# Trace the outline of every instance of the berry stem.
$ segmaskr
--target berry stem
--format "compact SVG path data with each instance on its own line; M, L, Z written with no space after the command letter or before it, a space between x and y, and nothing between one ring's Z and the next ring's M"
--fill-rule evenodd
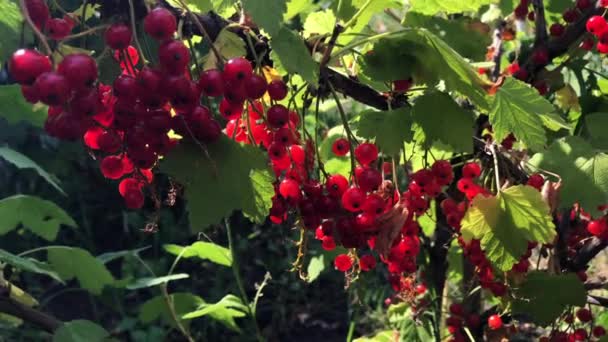
M166 282L160 286L163 297L168 308L172 319L175 323L178 329L183 336L190 342L194 342L194 339L185 328L181 322L176 312L174 303L172 298L169 294L167 284ZM184 248L177 256L174 260L169 270L167 275L170 276L174 270L187 248Z
M500 192L501 189L500 184L500 179L498 162L498 158L496 150L495 145L493 142L489 147L491 153L493 157L496 186L497 192Z
M344 24L344 29L348 28L356 23L358 19L365 11L373 1L374 0L367 0L351 18L348 22Z
M143 50L138 38L137 33L135 21L136 20L135 16L135 12L133 2L133 0L128 0L129 4L130 17L131 29L133 33L133 39L135 42L138 51L140 56L142 59L144 66L147 62L146 58Z
M52 59L52 51L47 40L45 36L36 26L32 20L28 12L27 7L24 0L19 0L21 11L26 21L34 33L39 39L45 49L47 55Z
M103 30L107 29L110 25L101 25L86 30L78 33L67 36L60 41L64 42L78 38L83 37L101 30Z
M208 42L212 51L216 58L219 68L223 67L223 61L224 63L223 57L220 53L215 46L213 41L205 28L202 24L197 16L192 12L190 10L183 0L179 0L179 3L191 18L196 26L202 33L204 37Z
M351 177L353 176L355 168L355 161L354 144L359 144L356 138L350 129L346 115L336 92L332 84L328 80L327 84L337 105L338 111L348 138L350 143L349 146L350 150L351 170ZM356 185L357 183L356 177L353 178Z
M256 319L255 313L248 299L243 283L240 273L238 260L233 242L231 226L227 217L224 220L226 228L228 242L228 246L231 254L232 262L232 268L235 279L240 293L241 299L246 306L249 315L255 328L257 340L261 342L265 340L262 335Z

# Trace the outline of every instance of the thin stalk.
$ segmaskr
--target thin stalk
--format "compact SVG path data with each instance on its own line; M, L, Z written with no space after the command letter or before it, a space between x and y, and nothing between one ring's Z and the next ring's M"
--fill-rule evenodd
M500 179L498 163L498 157L496 151L495 145L492 143L489 148L491 153L492 153L494 164L495 181L496 183L497 192L500 192L501 189L500 184Z
M350 142L349 144L351 165L351 177L353 176L355 168L355 156L353 143L358 143L356 138L350 129L346 115L336 92L332 84L328 81L327 83L336 103L343 125L348 137ZM356 176L354 179L355 184L357 184Z
M347 28L355 24L359 17L360 17L373 1L374 0L367 0L359 9L353 16L344 26L344 28Z
M100 25L78 33L67 36L60 41L64 42L78 38L83 37L101 30L107 29L110 25Z
M147 62L147 60L145 57L144 52L138 38L137 33L135 22L135 12L133 2L133 0L128 0L129 4L131 29L133 34L133 38L135 42L138 51L142 59L144 66Z
M255 328L257 340L261 342L265 341L262 335L256 319L255 314L251 306L246 293L240 273L238 260L233 242L231 226L228 219L224 218L227 234L229 249L231 254L232 260L232 269L241 297L241 299L246 306L249 315Z
M36 26L30 16L28 12L27 7L24 0L19 0L20 8L23 15L26 21L34 33L38 38L42 44L48 56L51 57L52 55L52 50L45 36Z
M168 283L164 283L160 286L164 298L170 313L172 319L176 325L181 334L190 342L194 342L194 339L186 329L179 318L177 314L173 300L168 291ZM171 275L172 274L180 259L187 249L188 248L184 248L178 255L175 259L170 268L167 275Z
M395 31L382 33L378 34L356 41L345 46L332 53L331 58L335 58L343 55L348 53L352 49L359 46L384 38L404 32L410 31L410 29L404 29Z

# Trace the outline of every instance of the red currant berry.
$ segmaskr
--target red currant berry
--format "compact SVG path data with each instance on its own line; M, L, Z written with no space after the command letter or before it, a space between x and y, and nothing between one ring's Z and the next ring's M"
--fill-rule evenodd
M605 43L598 42L597 47L597 51L600 53L604 54L608 54L608 44L603 44Z
M568 10L564 11L562 16L565 22L568 23L572 23L576 21L579 17L580 15L577 9L566 9Z
M337 198L341 198L342 195L346 190L348 186L348 180L343 176L339 174L329 176L326 182L326 188L328 192L332 197Z
M373 215L377 215L381 214L384 210L385 206L385 202L380 195L376 194L369 194L365 199L363 203L362 208L364 212Z
M458 316L463 316L464 312L463 306L460 304L458 303L454 303L450 305L449 310L451 314Z
M114 80L113 85L113 94L114 96L126 99L132 99L136 96L137 90L137 83L135 78L131 76L123 74L119 76Z
M341 254L337 256L336 257L334 261L334 265L336 269L342 272L345 272L349 270L352 266L353 262L351 258L351 257L346 254Z
M574 340L577 341L587 341L588 335L587 331L583 328L578 328L573 332Z
M274 143L270 144L269 148L268 149L268 153L271 160L275 161L283 159L287 154L287 150L284 144L274 142Z
M135 178L129 177L131 178L126 178L121 181L118 188L121 195L121 196L125 197L128 191L133 190L140 190L144 186L144 182L142 180Z
M345 156L350 150L350 142L345 138L337 138L332 145L332 151L335 155L340 156Z
M97 139L97 144L100 150L107 153L113 153L117 152L121 148L122 140L120 136L116 132L110 131L106 131L99 135Z
M241 82L252 75L253 69L251 63L246 59L242 57L232 58L233 59L228 60L224 66L223 76L225 81L229 83L236 83Z
M393 82L393 90L396 92L407 92L411 87L413 83L412 79L410 77L409 79L397 80Z
M124 198L126 207L130 209L139 209L143 206L145 198L141 189L134 188L132 189L128 189L125 193Z
M200 77L198 83L199 88L205 95L213 97L217 97L222 95L224 91L224 82L221 71L214 69L210 69L203 72Z
M535 188L540 191L541 190L543 186L545 181L542 175L538 174L534 174L530 176L526 184Z
M597 220L593 220L588 223L587 228L588 232L593 235L597 237L602 239L608 237L608 222L604 219L599 219Z
M176 17L168 10L164 8L158 7L149 12L146 16L144 20L144 31L149 35L155 39L160 41L165 40L171 38L176 31L177 27Z
M582 308L578 310L577 309L576 316L579 320L580 321L584 323L588 322L592 320L592 316L591 312L588 309Z
M462 173L462 177L471 179L479 177L481 174L481 168L479 164L471 162L472 163L467 163L463 166Z
M354 152L357 160L361 165L366 166L377 160L378 156L378 150L375 144L371 143L363 143L356 147Z
M593 328L592 333L594 337L598 337L598 338L603 336L606 335L606 329L601 326L597 326Z
M190 54L188 48L179 40L171 40L164 43L160 46L158 51L159 61L163 69L172 74L176 75L183 74L190 60Z
M582 11L592 6L593 5L592 0L578 0L576 3L577 8Z
M586 30L594 35L598 36L603 32L604 32L608 24L606 20L603 16L597 15L595 15L588 19L586 23Z
M37 27L40 29L46 24L50 17L49 9L44 0L27 0L25 2L27 11L29 16Z
M294 180L287 178L280 182L279 188L279 192L284 199L291 203L296 203L300 201L302 197L301 191L299 185L299 183Z
M488 319L488 325L491 330L495 330L499 329L504 325L500 316L495 314L496 315L491 315Z
M38 91L34 86L22 85L21 87L21 91L22 95L26 101L33 104L38 102L39 100Z
M273 128L280 128L284 126L288 122L289 116L289 112L287 108L279 104L277 104L270 107L267 111L267 120L269 125Z
M373 255L369 254L360 257L359 262L360 269L365 272L369 271L375 268L376 266L376 260Z
M546 48L538 48L533 52L532 57L533 60L535 64L540 65L544 65L548 64L549 60L549 56L548 52Z
M132 36L132 32L130 28L125 24L121 23L112 24L106 31L104 37L105 39L105 43L111 48L117 50L127 49L131 42Z
M371 192L376 190L381 185L382 181L382 177L381 173L377 169L368 167L363 169L356 177L359 186L363 191L367 192Z
M415 290L418 295L423 295L427 292L427 288L425 284L418 284L417 286L416 284Z
M357 212L361 211L364 202L366 198L365 192L360 189L356 187L350 187L343 193L342 198L342 206L347 210L351 212Z
M71 23L63 19L59 18L52 18L47 21L45 26L49 37L55 40L60 40L64 38L70 34L72 27Z
M549 29L551 36L555 37L559 37L562 36L565 31L565 27L561 24L557 23L555 23L551 25Z
M94 59L88 55L79 53L77 54L71 54L66 56L58 65L57 72L63 75L67 79L69 84L72 89L79 89L92 86L97 79L98 75L97 65Z
M592 37L587 37L585 38L584 38L579 47L584 50L588 51L592 50L595 43Z
M517 19L524 20L528 13L528 5L529 4L521 2L514 10L514 14Z
M251 76L245 79L244 86L246 93L248 98L253 100L261 98L265 94L267 90L267 83L265 78L261 75L256 74L252 74Z
M47 72L39 75L34 84L35 89L38 91L38 96L40 101L50 106L58 106L62 104L67 100L69 93L69 87L67 79L60 74L55 72Z
M45 56L34 50L26 49L21 49L14 52L8 63L8 67L11 77L18 83L28 85L33 84L37 77L43 73L51 71L52 67L50 60Z
M106 157L101 161L100 166L102 173L106 178L111 179L117 179L121 178L124 174L123 163L120 156L112 155Z
M277 101L279 101L285 98L288 92L288 89L286 83L281 80L275 80L269 83L268 86L268 93L271 99Z

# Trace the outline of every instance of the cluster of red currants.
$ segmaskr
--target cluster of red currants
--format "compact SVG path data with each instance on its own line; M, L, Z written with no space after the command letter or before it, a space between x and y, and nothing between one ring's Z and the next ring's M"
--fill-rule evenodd
M66 38L71 32L76 23L70 15L66 14L61 18L51 18L49 9L44 0L27 0L25 3L29 15L34 25L48 37L55 40L60 40Z
M446 319L446 327L451 336L449 342L463 342L468 341L468 337L466 337L463 327L466 327L472 330L478 329L481 324L481 319L479 315L474 313L468 314L465 311L464 307L459 303L452 303L449 307L449 315ZM492 329L499 329L502 325L502 321L499 315L494 315L491 318L488 322L488 326ZM495 316L500 320L500 325L496 320Z
M606 335L606 331L604 327L594 324L592 312L586 308L578 308L574 314L570 313L566 314L561 318L567 327L563 331L558 328L551 331L548 336L543 336L539 338L539 342L559 342L582 341L588 341L598 339Z

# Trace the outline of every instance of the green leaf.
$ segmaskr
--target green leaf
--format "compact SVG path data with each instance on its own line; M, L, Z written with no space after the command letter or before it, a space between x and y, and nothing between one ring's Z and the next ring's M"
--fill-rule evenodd
M424 28L448 42L452 48L464 57L476 61L485 60L485 55L487 51L487 46L491 44L491 39L489 34L482 33L478 27L485 25L474 19L467 17L452 18L448 19L436 16L429 16L409 11L404 20L405 27L420 28Z
M316 34L320 35L332 33L336 20L335 16L331 10L325 9L326 10L313 12L307 16L303 26L303 34L306 38Z
M159 319L166 324L176 327L176 324L169 309L168 309L165 297L159 295L147 301L140 306L139 313L139 319L142 323L147 324ZM180 317L186 313L191 312L204 303L203 299L191 293L172 293L169 296L173 304L176 315ZM186 325L190 322L180 318L181 323Z
M25 169L29 168L33 169L43 178L50 184L54 187L61 193L65 195L65 193L57 183L54 177L49 174L43 169L35 162L19 152L7 147L0 147L0 157L4 159L14 165L20 169Z
M97 256L96 258L105 264L119 258L137 255L138 253L151 247L152 246L147 246L141 248L130 250L125 250L113 252L107 252Z
M243 56L247 55L245 41L235 33L232 32L227 29L222 29L213 43L217 51L226 59ZM203 69L206 70L214 68L217 68L217 60L212 50L204 58L204 62Z
M448 263L447 274L447 278L449 283L458 283L462 280L464 272L463 258L463 254L462 249L458 244L457 240L452 240L454 241L449 248L447 258Z
M329 174L340 174L346 177L350 177L351 169L351 163L349 157L335 157L330 159L326 162L324 164L325 171Z
M51 269L49 265L43 262L30 258L21 257L8 252L0 248L0 262L6 263L20 270L35 273L46 275L60 282L63 282L59 275Z
M460 107L448 94L441 92L430 92L418 98L412 110L412 119L416 125L412 129L421 131L421 135L416 136L423 139L416 139L416 141L430 147L434 141L440 141L452 147L455 152L460 152L471 153L473 150L473 143L472 139L474 127L474 114Z
M166 251L174 255L181 255L182 258L189 258L196 257L202 259L209 260L214 263L226 266L232 266L232 258L230 250L226 248L213 243L199 241L187 246L182 246L171 244L167 244L163 246Z
M247 306L245 306L239 298L229 293L218 302L213 304L206 304L208 303L201 304L197 310L186 314L181 317L184 319L193 319L209 315L211 318L220 322L232 330L239 332L240 330L234 319L240 317L245 317L247 310Z
M410 11L430 15L434 15L441 12L448 14L467 12L477 12L483 5L488 5L494 1L492 0L471 0L467 1L457 0L411 0L410 3L411 4Z
M398 340L399 334L397 331L391 330L385 330L387 331L382 331L375 334L374 336L370 337L361 337L353 340L353 342L393 342L397 340Z
M608 154L596 152L590 144L579 137L566 137L556 141L549 147L547 151L535 154L528 162L534 166L558 174L562 180L562 186L560 192L560 204L562 208L569 208L576 202L594 217L600 214L596 206L608 203Z
M307 282L310 283L314 282L322 272L325 268L324 256L325 255L321 254L320 255L312 257L308 265L307 270L307 276L308 274Z
M305 15L311 12L317 8L319 4L315 4L308 0L287 0L287 8L286 12L283 17L283 21L287 21L298 15Z
M478 73L467 61L436 35L424 29L411 29L379 40L373 47L373 52L364 56L362 70L369 77L373 79L391 78L391 80L401 79L405 76L412 75L416 83L432 85L443 79L447 91L456 91L466 96L479 107L485 110L489 109L486 97L486 87L490 86L488 82L481 79ZM369 73L370 63L373 64L374 74Z
M210 0L182 0L187 5L188 9L194 12L207 12L213 9L213 5ZM172 7L183 8L182 1L176 0L166 0Z
M125 287L130 290L134 290L143 288L152 287L170 282L171 281L189 278L189 275L185 273L178 273L180 274L175 274L159 277L149 277L136 279L135 282L129 284Z
M53 336L53 342L98 342L105 341L110 335L105 329L92 321L84 320L72 320L74 321L67 322L61 325L55 332Z
M15 195L10 197L0 200L0 217L3 217L0 221L0 235L3 235L17 228L20 224L35 234L49 241L53 241L56 237L61 224L73 227L77 226L73 219L64 211L54 203L37 197L26 195Z
M489 119L494 131L496 141L501 141L511 133L518 139L532 149L539 150L544 148L547 140L546 135L540 115L551 113L555 110L552 104L538 93L535 89L524 83L509 76L504 82L497 92L493 99L492 108L489 114Z
M271 44L274 54L279 60L280 64L284 67L287 72L294 74L299 74L305 80L313 85L317 85L319 77L319 66L312 58L302 38L294 32L283 25L276 35L272 37Z
M342 19L346 21L350 21L354 14L358 14L358 17L352 26L344 32L346 34L338 37L338 43L344 43L354 39L356 37L345 35L349 33L360 33L367 27L374 15L382 13L386 9L403 9L403 2L398 0L374 0L370 1L366 0L353 0L349 1L357 12L348 15ZM348 5L342 5L348 8ZM343 0L342 2L348 2Z
M266 155L256 147L250 146L243 146L223 136L219 141L207 146L211 162L200 150L198 146L182 143L167 156L161 164L161 169L185 186L185 195L188 200L188 208L191 227L195 231L200 231L210 225L219 223L223 217L230 215L235 210L243 210L244 214L254 221L259 223L265 220L272 203L274 177L269 169Z
M48 255L47 258L52 267L60 276L64 280L69 280L73 278L77 279L81 287L88 290L95 295L100 295L105 285L110 285L114 282L114 278L102 262L93 256L87 251L83 249L75 247L59 246L61 247L52 247L47 250Z
M11 0L8 0L0 2L0 12L2 15L0 18L0 35L3 39L0 39L0 62L4 62L8 60L14 51L19 48L20 38L21 24L23 20L17 1Z
M572 127L567 123L565 121L558 113L553 112L539 115L540 118L544 126L553 131L558 131L564 129L570 130Z
M608 150L608 139L606 139L606 132L608 132L608 113L593 113L584 115L585 125L590 138L590 142L594 147L605 150Z
M272 36L275 36L279 32L283 18L283 14L286 12L287 8L285 0L242 0L242 5L246 13L250 15L258 26L262 28Z
M236 11L236 5L238 1L236 0L211 0L213 7L214 11L221 16L225 18L227 18L233 15Z
M583 284L577 276L573 273L554 275L539 271L535 271L528 274L524 283L516 290L512 308L514 313L522 314L531 317L533 321L542 326L547 326L560 316L562 312L571 306L584 306L586 303L586 291Z
M20 86L18 85L4 85L0 87L0 117L5 118L8 122L13 124L22 121L27 122L37 127L42 127L47 116L46 110L46 106L40 105L33 105L25 101L21 93ZM0 51L4 51L1 48Z
M548 243L552 242L556 234L549 208L538 191L530 186L518 185L502 191L496 196L487 197L480 195L474 198L461 223L461 230L463 238L467 241L474 239L479 239L488 259L499 269L506 272L510 270L519 260L522 255L527 251L528 241L535 241L541 243Z
M423 233L427 236L433 236L435 230L437 225L436 212L436 200L430 200L429 208L425 214L419 217L417 221L421 228Z
M371 110L362 112L359 116L359 120L356 124L357 133L360 137L368 139L374 139L380 150L388 155L394 156L398 154L403 147L403 142L412 140L412 133L410 129L412 123L411 119L410 112L407 108L401 108L393 110L380 112Z

